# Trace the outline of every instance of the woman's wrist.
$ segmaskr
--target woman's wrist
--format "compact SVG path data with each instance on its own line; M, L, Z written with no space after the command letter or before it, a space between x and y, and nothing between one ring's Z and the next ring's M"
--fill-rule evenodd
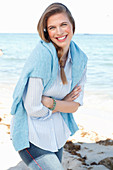
M55 111L56 105L56 100L54 98L45 96L42 96L42 104L46 107L53 111L54 113L54 111L57 112Z
M52 98L46 96L42 96L42 103L45 107L50 108L53 106L53 102Z
M56 100L53 98L49 98L52 99L52 105L50 105L49 109L53 111L54 109L55 111L56 104Z

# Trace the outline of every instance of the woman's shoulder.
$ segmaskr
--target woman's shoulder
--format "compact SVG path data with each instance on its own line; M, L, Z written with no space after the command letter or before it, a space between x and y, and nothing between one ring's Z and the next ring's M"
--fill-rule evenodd
M39 54L42 56L47 56L47 54L50 54L49 43L48 44L45 42L41 40L36 44L36 45L33 51L34 53Z
M39 40L39 41L36 46L35 48L37 51L38 53L38 51L42 53L43 54L47 52L47 53L51 53L53 56L55 52L56 54L56 50L52 42L46 42L42 40Z
M49 50L48 45L45 46L41 40L40 40L33 49L28 57L26 62L34 63L39 62L43 62L41 61L45 62L43 61L51 60L52 56L50 49Z
M83 62L83 60L87 62L87 58L88 60L87 56L83 50L73 41L72 40L70 46L71 54L75 60L75 57L77 59L78 57L78 60L82 60Z
M75 41L71 41L71 45L73 49L74 48L75 51L76 49L76 52L83 53L85 56L86 54L85 53L78 45Z

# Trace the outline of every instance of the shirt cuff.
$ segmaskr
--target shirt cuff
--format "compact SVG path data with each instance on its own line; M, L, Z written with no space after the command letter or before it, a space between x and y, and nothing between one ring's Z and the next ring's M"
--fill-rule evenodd
M38 120L45 120L51 117L52 113L52 112L49 108L48 111L46 115L42 117L37 117Z
M73 101L76 102L80 104L80 106L83 106L83 91L82 94L80 94L78 98Z

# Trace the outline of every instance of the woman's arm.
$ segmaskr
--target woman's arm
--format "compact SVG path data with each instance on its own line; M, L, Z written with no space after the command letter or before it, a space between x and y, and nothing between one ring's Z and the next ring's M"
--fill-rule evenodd
M68 94L61 100L56 100L56 105L55 109L52 113L59 111L62 112L67 113L71 113L76 112L80 104L76 102L73 101L78 97L81 90L81 88L79 85L78 87L76 86L74 90L73 90ZM49 97L44 96L43 95L42 100L43 105L44 105L49 108L52 108L53 106L53 99Z
M51 112L53 113L58 111L66 113L71 113L76 112L79 106L82 105L83 105L83 101L84 89L84 85L86 81L86 76L87 66L84 71L83 75L79 83L78 84L78 88L76 85L74 89L61 100L56 100L56 106L54 111ZM44 105L49 108L52 108L53 106L53 99L52 99L48 97L44 96L43 95L42 100L43 105Z

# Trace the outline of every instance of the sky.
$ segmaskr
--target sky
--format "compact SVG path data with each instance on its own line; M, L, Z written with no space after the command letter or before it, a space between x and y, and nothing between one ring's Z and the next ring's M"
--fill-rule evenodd
M54 2L60 2L64 4L68 7L72 14L75 20L76 28L76 32L74 33L79 33L100 34L113 34L113 5L112 0L56 0L58 1L52 0L0 0L0 33L37 33L37 24L40 17L43 12L47 6Z

